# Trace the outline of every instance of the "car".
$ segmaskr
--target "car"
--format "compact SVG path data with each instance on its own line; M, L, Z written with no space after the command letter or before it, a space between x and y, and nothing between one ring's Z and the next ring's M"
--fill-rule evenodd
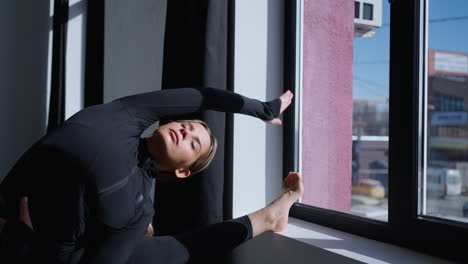
M462 190L462 184L461 175L460 171L456 169L447 168L427 167L426 187L427 197L432 198L444 198L449 195L449 196L453 196L460 195Z
M463 215L464 217L468 217L468 202L465 202L462 211L463 209Z
M355 194L360 194L365 195L376 198L384 198L385 196L385 189L383 185L380 181L373 179L366 178L362 178L357 181L356 185L352 186L352 192Z
M460 171L456 169L447 169L446 171L446 175L447 195L460 195L462 191L462 179Z

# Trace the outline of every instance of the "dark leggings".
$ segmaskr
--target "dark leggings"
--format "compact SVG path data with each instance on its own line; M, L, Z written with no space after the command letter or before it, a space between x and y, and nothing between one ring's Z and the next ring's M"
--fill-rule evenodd
M251 223L247 215L231 220L206 226L193 231L171 236L162 236L144 237L137 244L130 263L138 264L147 263L163 263L167 264L184 263L206 263L221 259L230 251L237 246L251 238L253 234Z

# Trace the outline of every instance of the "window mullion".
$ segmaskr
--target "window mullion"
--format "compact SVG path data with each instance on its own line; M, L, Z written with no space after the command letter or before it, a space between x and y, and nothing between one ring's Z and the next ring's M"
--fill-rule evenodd
M390 89L389 140L389 223L396 232L406 234L411 231L411 220L414 216L414 210L417 205L417 198L414 194L414 187L417 183L415 176L418 170L418 143L417 122L418 118L416 106L418 101L417 78L418 66L418 46L414 37L417 31L419 14L417 7L419 0L408 0L406 1L394 1L391 6L390 49Z

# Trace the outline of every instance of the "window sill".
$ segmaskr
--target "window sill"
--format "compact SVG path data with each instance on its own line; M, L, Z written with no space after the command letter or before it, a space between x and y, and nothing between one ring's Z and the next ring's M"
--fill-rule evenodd
M435 263L439 264L450 263L455 263L445 260L430 256L401 247L361 237L315 224L307 222L294 218L290 217L288 226L286 230L279 233L283 235L332 252L367 263L383 264L392 263L401 263L422 264Z

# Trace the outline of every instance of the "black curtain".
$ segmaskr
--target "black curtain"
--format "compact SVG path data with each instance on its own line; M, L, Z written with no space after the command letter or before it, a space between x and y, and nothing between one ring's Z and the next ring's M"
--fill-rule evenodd
M231 91L232 87L232 38L229 29L232 29L233 11L233 4L226 0L168 0L167 4L162 85L163 90L182 87L209 87ZM187 179L165 182L158 180L156 184L155 201L156 214L153 222L157 235L174 234L209 224L219 222L229 217L232 208L230 196L232 193L230 184L232 175L231 163L232 159L231 151L232 139L231 130L226 131L226 127L232 130L232 116L211 111L200 116L191 118L199 118L207 123L218 140L218 149L214 160L206 170L195 176ZM230 186L225 186L226 181Z
M87 11L86 34L85 72L84 105L86 107L104 103L104 58L105 12L105 0L94 0L92 1L87 1Z

